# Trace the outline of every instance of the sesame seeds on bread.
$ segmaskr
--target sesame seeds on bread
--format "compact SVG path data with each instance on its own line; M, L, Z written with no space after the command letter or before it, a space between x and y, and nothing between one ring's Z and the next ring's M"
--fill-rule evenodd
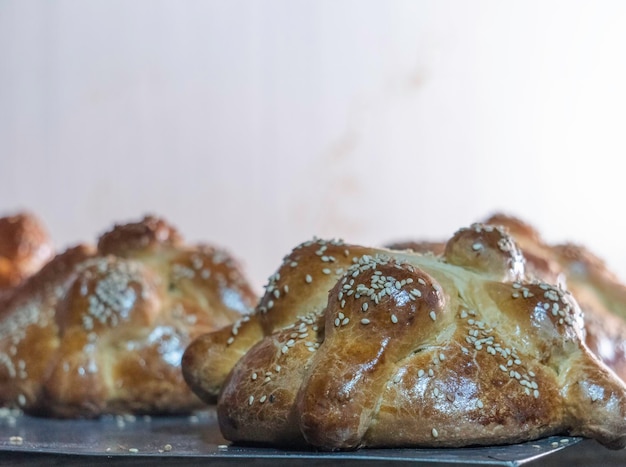
M256 299L238 263L224 250L212 246L186 244L176 230L163 219L148 216L140 221L116 226L101 236L97 246L79 245L58 255L39 271L14 290L0 306L0 405L20 408L30 414L73 418L94 417L104 414L163 414L188 412L200 406L200 401L188 388L181 375L180 360L186 345L198 335L226 326L251 311Z
M224 438L239 443L257 443L288 447L307 445L326 450L351 449L362 447L436 447L507 444L558 434L588 436L611 448L622 448L626 442L626 385L585 346L581 309L570 293L556 285L526 276L524 255L505 230L484 224L475 224L454 234L440 256L366 247L316 239L294 248L271 278L258 307L245 323L198 337L187 349L183 359L183 372L191 388L208 403L217 400L218 419ZM205 355L224 355L218 369Z

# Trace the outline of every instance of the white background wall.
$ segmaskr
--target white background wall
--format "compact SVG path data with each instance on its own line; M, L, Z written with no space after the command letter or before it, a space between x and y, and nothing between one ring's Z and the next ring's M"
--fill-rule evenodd
M536 225L550 241L572 240L588 245L626 279L626 250L622 201L626 192L622 162L626 148L626 2L616 1L228 1L0 1L0 215L26 208L42 216L59 247L92 239L116 222L136 219L149 211L167 217L188 238L224 245L243 261L252 280L260 287L292 246L315 235L376 244L409 237L440 238L499 209L515 214Z

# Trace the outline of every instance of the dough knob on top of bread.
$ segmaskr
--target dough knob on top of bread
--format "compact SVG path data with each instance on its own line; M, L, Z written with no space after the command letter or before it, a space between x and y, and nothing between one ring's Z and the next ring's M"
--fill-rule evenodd
M0 292L16 286L40 269L44 264L50 260L53 254L53 248L52 243L46 230L39 219L32 214L27 212L26 212L0 218Z
M212 401L218 389L218 420L224 437L234 442L294 446L311 445L325 450L352 449L363 447L407 447L491 445L520 442L556 434L588 436L611 448L622 448L626 442L626 385L584 345L582 313L573 296L559 287L537 280L528 280L524 273L524 259L514 241L502 230L477 223L454 234L441 257L321 241L309 242L294 249L268 284L265 295L249 320L237 328L200 337L187 349L182 367L189 385L207 401ZM201 357L214 351L229 354L218 372ZM241 328L254 321L253 331L239 341Z
M97 248L83 244L58 255L41 270L12 292L0 309L0 401L3 405L16 406L29 413L62 417L92 417L107 413L163 414L188 412L200 407L200 401L189 389L182 378L180 363L182 353L191 340L201 334L219 329L248 314L257 300L239 265L227 252L210 246L185 244L177 231L163 220L149 216L138 222L117 226L101 236Z

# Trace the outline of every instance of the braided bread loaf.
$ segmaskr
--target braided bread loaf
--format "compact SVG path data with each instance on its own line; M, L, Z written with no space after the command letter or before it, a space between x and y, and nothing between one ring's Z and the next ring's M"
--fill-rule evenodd
M626 386L588 350L582 339L582 317L577 303L568 292L547 283L525 280L524 257L513 240L500 229L478 224L460 231L447 243L442 257L317 241L306 243L294 249L271 279L254 314L226 329L197 338L183 355L183 372L192 389L206 401L218 400L218 417L223 436L231 441L265 443L283 446L311 445L329 450L369 447L486 445L519 442L555 434L591 436L610 448L622 448L626 442ZM221 353L221 361L211 358Z
M29 413L62 417L92 417L107 413L131 413L152 414L189 412L201 403L185 384L180 371L180 359L185 348L194 337L229 324L252 309L256 298L236 262L224 251L208 246L186 246L177 231L160 218L147 217L140 222L117 226L100 237L97 248L81 245L60 254L0 303L0 404L17 406Z
M18 285L25 279L39 270L53 256L53 247L48 234L40 221L33 214L24 212L0 218L0 294L4 293L9 289Z
M584 336L587 346L608 366L626 381L626 288L620 281L615 274L608 270L604 262L584 247L570 243L551 245L545 242L537 230L527 223L515 217L499 213L487 218L483 223L499 228L503 228L513 237L523 253L526 260L526 270L529 277L552 283L557 283L571 292L580 306L584 316L585 328ZM431 251L436 254L442 253L446 243L406 241L389 244L388 247L394 249L409 249L419 252Z

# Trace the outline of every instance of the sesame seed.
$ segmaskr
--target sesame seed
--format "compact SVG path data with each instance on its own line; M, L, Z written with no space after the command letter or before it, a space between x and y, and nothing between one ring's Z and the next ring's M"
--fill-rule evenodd
M131 453L137 453L140 451L136 448L129 448L128 452L129 451Z
M432 431L431 432L433 437L436 438L438 437L438 432L436 428L432 428Z
M428 374L430 377L434 376L434 373L432 369L430 369L428 370Z
M281 352L282 354L286 354L288 352L288 348L285 344L283 347L282 345Z
M434 321L436 321L436 315L434 311L435 310L431 311L430 312L430 318Z
M539 392L536 388L533 392L533 396L536 398L539 398Z
M439 390L436 386L433 391L433 395L436 397L440 396L439 395Z
M349 321L349 317L348 319L347 317L343 319L341 324L344 326L348 324L350 320Z
M251 395L249 398L248 403L250 405L252 405L254 401L254 396Z
M422 377L424 374L425 373L423 369L420 369L418 372L418 377Z
M337 317L334 321L334 323L335 327L339 327L341 322L342 321L338 318Z
M266 394L265 396L264 394L259 400L260 403L264 403L267 398Z
M398 323L398 319L395 314L392 314L391 316L391 320L394 324Z
M233 338L232 336L228 338L226 342L228 346L229 345L232 344L234 341L234 336Z
M258 377L257 373L255 371L253 374L252 372L251 378L252 380L256 380Z
M366 312L368 309L368 303L366 302L365 301L362 305L362 311Z
M444 361L445 359L445 355L442 353L440 353L439 356L440 361Z
M484 406L483 402L479 399L476 403L477 407L482 409Z
M323 270L322 268L322 272L327 275L331 274L332 271L328 268L324 268Z
M310 283L312 282L312 278L310 274L307 274L305 277L305 279L306 283Z
M483 245L482 244L477 242L472 245L472 249L475 251L481 250L483 247Z
M23 438L20 436L12 436L9 438L10 444L15 445L22 445L23 443Z
M365 325L369 324L370 322L370 320L366 318L362 318L360 322Z

